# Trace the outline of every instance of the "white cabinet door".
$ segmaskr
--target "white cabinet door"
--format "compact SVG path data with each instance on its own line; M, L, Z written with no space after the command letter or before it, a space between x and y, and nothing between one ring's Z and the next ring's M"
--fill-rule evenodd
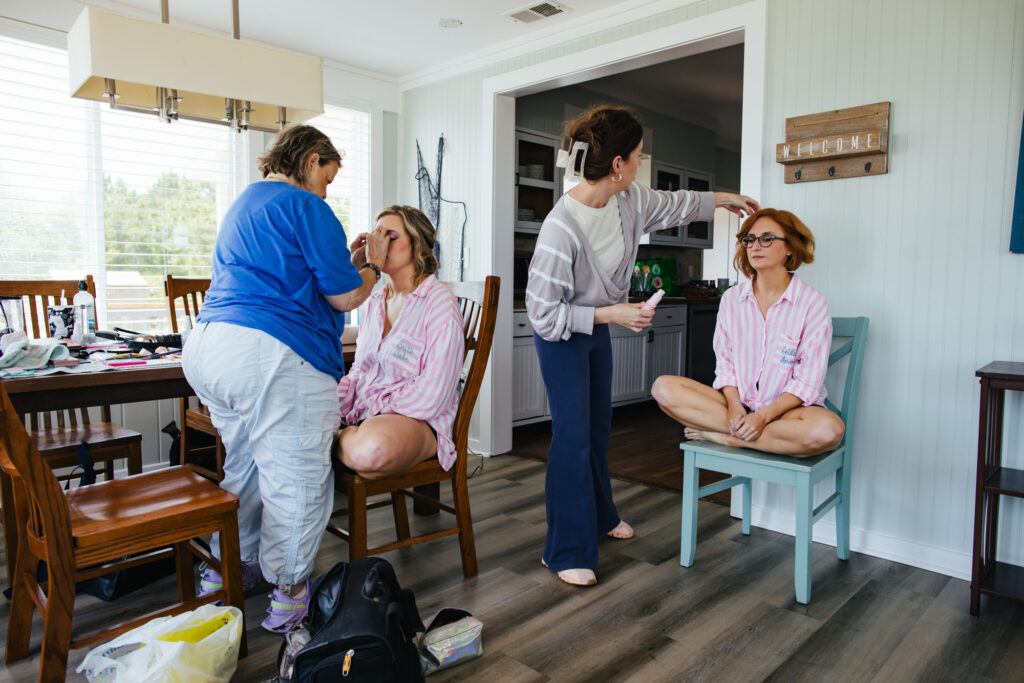
M513 421L542 417L549 413L546 392L533 339L532 337L515 337L513 343Z
M667 374L672 375L683 375L685 364L685 325L679 325L655 328L651 330L652 341L649 345L649 362L648 391L658 376Z
M610 331L613 359L612 394L612 404L644 398L648 394L649 388L647 381L648 372L647 337L645 333L634 333L623 327L611 324Z

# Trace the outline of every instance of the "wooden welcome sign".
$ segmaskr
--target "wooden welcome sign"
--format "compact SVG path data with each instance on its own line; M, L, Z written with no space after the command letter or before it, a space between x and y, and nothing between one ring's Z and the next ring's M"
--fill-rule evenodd
M785 184L883 174L887 173L888 138L890 101L786 119L786 142L777 144L776 161L785 166Z

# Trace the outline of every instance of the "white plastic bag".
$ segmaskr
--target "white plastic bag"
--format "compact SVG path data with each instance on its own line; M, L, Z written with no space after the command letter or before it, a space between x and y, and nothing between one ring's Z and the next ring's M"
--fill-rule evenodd
M90 651L77 669L77 673L84 673L91 683L142 683L229 682L236 669L243 627L240 609L230 606L203 605L195 610L170 617L156 618Z

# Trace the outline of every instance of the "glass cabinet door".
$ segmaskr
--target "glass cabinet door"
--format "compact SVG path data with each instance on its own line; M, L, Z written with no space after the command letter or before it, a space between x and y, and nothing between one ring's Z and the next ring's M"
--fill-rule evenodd
M654 174L655 190L677 191L683 187L684 177L683 170L655 163ZM682 226L676 226L651 234L651 244L668 244L679 245L683 237Z
M702 248L713 248L713 223L701 221L691 223L685 226L685 233L682 241L684 246ZM686 189L701 192L712 191L712 175L691 171L687 171L685 179Z
M558 142L556 138L535 133L517 130L516 137L516 213L514 225L517 231L526 232L538 232L542 222L557 200L560 186L555 160Z

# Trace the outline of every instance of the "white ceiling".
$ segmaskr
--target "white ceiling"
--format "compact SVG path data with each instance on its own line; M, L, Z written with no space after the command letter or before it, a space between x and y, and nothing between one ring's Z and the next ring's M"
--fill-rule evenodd
M557 3L569 8L562 14L528 24L515 22L503 14L539 3L519 0L374 0L357 2L350 0L240 0L240 38L311 54L401 81L474 60L480 60L536 40L553 44L564 41L568 31L596 21L610 21L623 12L650 4L664 4L664 0L573 0ZM32 5L38 13L46 12L46 24L67 31L81 7L87 4L160 21L160 0L15 0L17 4ZM169 0L170 23L225 35L231 34L231 0ZM441 18L458 18L464 25L453 29L440 28L438 23Z

